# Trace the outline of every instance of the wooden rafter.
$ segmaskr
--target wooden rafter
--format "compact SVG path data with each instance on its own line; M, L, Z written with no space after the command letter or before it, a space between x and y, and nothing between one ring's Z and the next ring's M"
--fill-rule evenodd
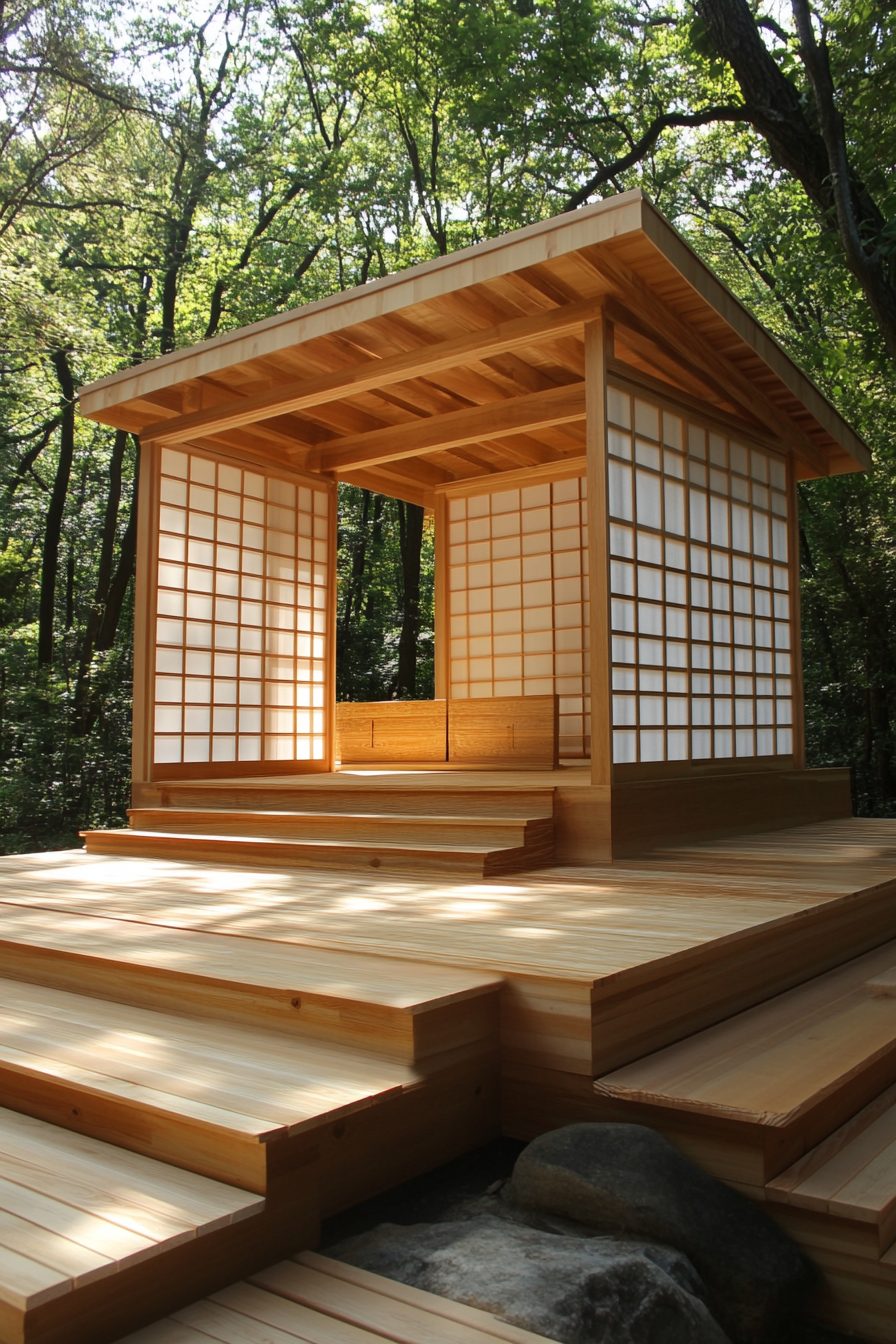
M589 300L531 316L515 319L431 346L291 383L201 411L182 415L144 429L142 436L144 442L172 444L245 426L288 413L293 413L418 377L429 376L463 363L524 347L536 340L547 340L579 331L599 311L601 300Z
M810 467L814 474L823 476L829 474L829 465L824 453L782 407L772 402L760 388L705 337L664 303L626 264L606 249L587 257L588 265L614 286L617 293L608 300L607 314L656 343L659 348L672 353L682 364L729 398L753 420L758 419L763 426Z
M551 426L585 419L585 395L583 382L491 403L491 404L344 437L332 445L316 450L318 468L326 472L350 469L501 437L522 432L534 432Z

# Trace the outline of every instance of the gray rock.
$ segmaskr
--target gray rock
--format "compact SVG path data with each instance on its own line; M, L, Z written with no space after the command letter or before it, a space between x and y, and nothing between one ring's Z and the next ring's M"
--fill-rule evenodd
M776 1339L817 1281L817 1271L800 1249L755 1204L700 1170L655 1131L638 1125L579 1123L540 1136L523 1151L515 1166L509 1197L522 1207L577 1220L604 1232L649 1238L684 1252L705 1283L714 1314L735 1344L765 1344Z
M483 1310L510 1323L564 1344L729 1344L705 1303L701 1282L685 1255L663 1246L604 1237L572 1238L538 1230L486 1214L462 1221L408 1226L385 1224L328 1250L327 1254L370 1271Z

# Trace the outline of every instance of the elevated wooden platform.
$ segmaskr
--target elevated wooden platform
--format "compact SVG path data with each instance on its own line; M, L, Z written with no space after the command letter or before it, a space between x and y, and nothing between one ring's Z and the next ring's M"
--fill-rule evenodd
M827 1317L882 1341L896 1341L896 1274L892 1267L896 1173L891 1154L896 1055L890 979L896 962L896 822L848 820L677 847L610 864L552 867L490 879L195 862L70 852L0 859L0 1075L7 1105L77 1142L106 1144L266 1200L249 1249L231 1231L232 1251L168 1276L166 1296L103 1297L63 1335L52 1323L0 1334L1 1344L101 1344L314 1243L319 1219L501 1133L526 1138L572 1120L627 1117L654 1123L700 1163L763 1202L827 1269ZM529 780L500 792L488 777L474 789L484 817L531 806ZM380 812L403 818L409 783L359 775L349 789L375 794ZM437 816L446 815L442 793L426 779L418 794ZM320 805L339 780L312 790ZM208 808L204 796L176 802Z

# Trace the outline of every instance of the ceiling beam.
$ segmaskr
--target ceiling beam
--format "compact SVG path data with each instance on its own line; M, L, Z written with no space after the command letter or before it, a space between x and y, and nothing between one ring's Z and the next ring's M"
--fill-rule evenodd
M548 341L576 333L599 312L602 300L595 298L511 320L443 342L282 385L275 388L147 426L140 435L144 443L175 444L200 435L207 436L285 414L294 413L346 397L355 396L418 377L431 376L443 370L522 348L538 340Z
M552 426L585 419L584 383L573 384L444 414L341 438L333 444L319 447L308 460L322 471L337 471L363 467L525 432L534 432Z
M614 286L617 294L608 300L607 315L652 340L662 349L670 352L703 381L717 388L752 419L757 420L784 446L790 449L818 476L829 475L829 464L823 451L792 418L784 408L772 402L760 388L717 349L710 340L677 314L659 297L622 261L606 248L598 254L590 253L586 263L598 274ZM611 310L616 307L615 319Z

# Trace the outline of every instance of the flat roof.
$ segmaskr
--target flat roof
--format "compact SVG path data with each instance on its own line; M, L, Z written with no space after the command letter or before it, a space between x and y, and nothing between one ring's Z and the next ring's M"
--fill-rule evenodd
M355 481L402 497L421 498L439 485L584 454L584 325L603 311L614 330L609 373L629 378L688 406L705 406L726 422L794 456L798 476L809 477L867 468L871 460L867 446L775 340L720 281L640 191L632 191L518 230L121 371L82 389L79 403L83 416L163 442L230 449Z

